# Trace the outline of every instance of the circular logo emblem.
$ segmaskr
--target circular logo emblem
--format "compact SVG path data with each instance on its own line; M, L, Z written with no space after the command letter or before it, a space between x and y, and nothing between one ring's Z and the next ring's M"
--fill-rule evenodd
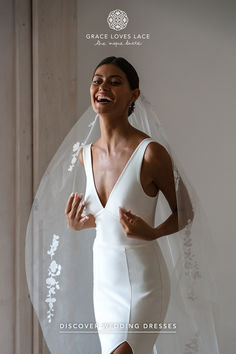
M119 9L117 9L110 12L107 18L107 21L110 28L114 30L119 31L123 29L127 26L129 20L127 14L123 11Z

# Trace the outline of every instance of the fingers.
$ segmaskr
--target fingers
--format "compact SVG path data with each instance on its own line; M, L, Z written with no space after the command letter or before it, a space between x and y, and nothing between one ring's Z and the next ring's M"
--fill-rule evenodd
M83 225L89 220L89 216L87 215L86 215L80 219L80 223Z
M69 197L69 198L66 205L65 212L66 216L71 210L72 205L74 198L74 193L72 193Z
M126 221L121 218L120 217L120 222L125 232L129 229L129 226L126 222Z
M131 214L130 210L128 211L125 209L121 207L119 207L120 216L127 215L127 214Z
M81 216L86 204L85 201L81 204L80 208L77 210L75 217L77 220L80 220L80 218L82 222Z
M124 209L120 207L120 222L127 236L130 235L131 235L132 231L131 229L132 227L132 217L131 219L132 213L131 215L130 211L128 212Z
M65 210L65 214L66 214L69 226L73 229L79 231L84 229L85 228L96 227L96 223L95 218L93 214L90 214L82 216L82 213L87 204L84 200L79 207L79 205L83 197L83 194L73 193L69 196L69 198L67 202Z
M124 208L123 207L119 207L120 212L125 213L129 212ZM130 213L130 210L129 211Z
M78 193L72 193L70 196L66 205L65 212L65 214L71 218L74 218L76 214L77 210L79 204L82 199L83 195L82 194L78 195Z
M130 210L128 211L121 207L120 208L120 222L126 234L126 235L130 237L136 235L137 237L137 229L138 223L140 219L137 215L133 214L132 214Z
M123 228L126 235L129 236L133 235L132 223L131 225L128 221L121 218L120 221L121 224Z
M125 222L128 223L133 223L135 220L136 216L133 214L132 214L130 210L128 211L127 212L124 208L120 207L119 210L120 208L120 219Z
M74 219L77 212L77 209L83 197L83 195L82 194L78 195L78 193L75 193L74 201L73 201L70 215L72 220L73 219Z

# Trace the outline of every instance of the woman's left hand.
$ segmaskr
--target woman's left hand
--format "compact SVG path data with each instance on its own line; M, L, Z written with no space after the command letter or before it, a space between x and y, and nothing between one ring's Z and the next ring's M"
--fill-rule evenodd
M120 222L122 226L127 237L136 238L146 240L153 240L156 238L154 232L154 228L153 228L146 223L142 218L130 212L132 211L128 211L121 207L119 207L120 218Z

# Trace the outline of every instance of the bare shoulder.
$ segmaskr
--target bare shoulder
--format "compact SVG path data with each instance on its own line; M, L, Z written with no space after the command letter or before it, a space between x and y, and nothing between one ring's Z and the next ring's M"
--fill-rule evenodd
M84 167L83 156L83 147L82 147L79 152L78 157L78 159L81 165Z
M162 192L167 200L169 205L173 212L177 210L177 205L175 189L175 182L174 177L173 166L171 157L165 147L157 142L151 142L147 147L144 157L149 174L156 185Z
M147 147L145 153L144 160L148 163L154 163L163 165L167 164L167 165L171 163L171 158L168 152L164 146L159 143L155 141L156 142L150 142Z

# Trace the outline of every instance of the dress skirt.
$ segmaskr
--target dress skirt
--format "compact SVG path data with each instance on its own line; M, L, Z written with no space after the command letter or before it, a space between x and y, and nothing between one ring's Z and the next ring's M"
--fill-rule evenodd
M93 293L94 309L97 327L102 349L102 354L109 354L123 342L126 340L133 350L133 354L152 354L154 345L159 334L157 324L164 322L169 302L170 288L168 273L160 248L156 240L144 245L132 246L109 246L105 243L99 242L95 239L93 246Z

